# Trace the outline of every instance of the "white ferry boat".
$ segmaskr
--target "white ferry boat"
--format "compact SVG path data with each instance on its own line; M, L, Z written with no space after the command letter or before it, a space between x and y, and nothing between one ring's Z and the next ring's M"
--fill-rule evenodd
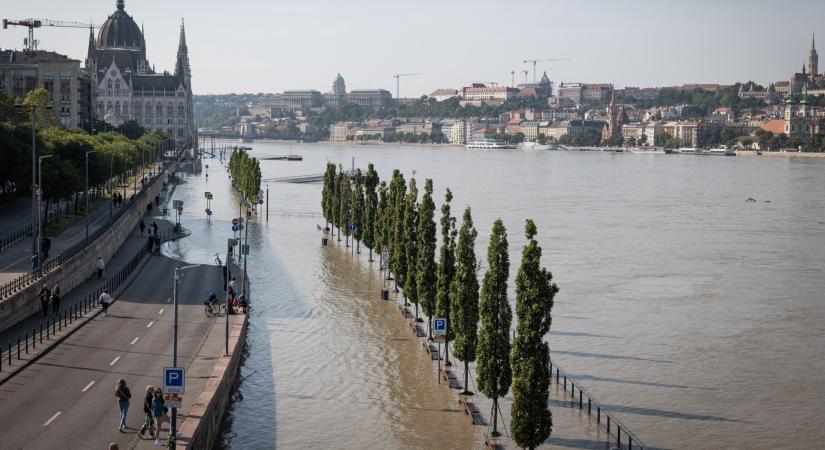
M489 139L483 139L481 140L468 142L465 146L466 148L479 149L515 149L516 147L510 144L500 141Z
M707 151L707 154L717 156L737 156L736 150L728 148L723 146L719 148L713 148Z
M704 150L696 148L684 147L686 148L681 148L673 149L673 153L678 154L702 154Z
M634 147L630 147L626 149L627 152L637 154L666 154L665 150L660 148L646 148Z

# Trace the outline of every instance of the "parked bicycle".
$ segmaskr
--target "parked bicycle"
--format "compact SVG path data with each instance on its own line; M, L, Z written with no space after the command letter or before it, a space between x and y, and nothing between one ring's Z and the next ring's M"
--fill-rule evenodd
M214 292L210 292L208 298L204 303L205 313L207 317L218 316L222 314L224 310L224 306L218 300Z

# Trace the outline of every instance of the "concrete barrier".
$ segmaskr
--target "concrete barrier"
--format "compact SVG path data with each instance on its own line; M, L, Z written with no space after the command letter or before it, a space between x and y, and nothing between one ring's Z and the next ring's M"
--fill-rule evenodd
M107 262L115 254L144 215L148 203L153 202L155 197L163 190L163 179L166 175L166 171L162 171L149 187L143 196L139 197L135 205L131 206L107 231L57 268L15 294L0 301L0 331L4 331L14 325L39 311L41 307L38 296L39 289L44 284L51 286L59 282L62 292L67 293L96 273L95 262L99 255Z
M248 320L248 314L230 316L232 320L230 329L229 340L230 356L220 356L216 361L209 379L195 402L187 413L187 417L179 429L176 445L176 449L212 449L220 433L221 425L225 413L228 409L231 402L231 394L235 385L241 363L242 353Z

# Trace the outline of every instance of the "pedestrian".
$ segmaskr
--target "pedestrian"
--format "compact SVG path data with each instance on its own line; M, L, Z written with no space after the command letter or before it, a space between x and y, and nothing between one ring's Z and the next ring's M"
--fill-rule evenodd
M156 387L153 394L154 394L152 401L152 415L156 422L155 437L155 446L161 446L160 438L161 428L165 418L166 413L168 409L165 404L161 389Z
M145 223L142 221L141 221L139 226L140 232L141 236L142 235L146 227Z
M147 429L151 438L155 438L154 424L154 420L152 412L152 402L154 395L154 386L149 385L146 389L146 393L144 399L143 411L144 413L144 422L138 433L138 435L142 438Z
M95 266L97 270L98 279L101 279L105 268L105 264L102 258L102 257L99 256L96 261Z
M160 255L160 248L161 242L159 236L156 235L153 239L154 239L154 250L156 255Z
M39 295L42 309L43 317L48 317L48 309L49 301L51 293L46 284L44 284L39 292Z
M52 314L55 316L57 316L60 310L60 302L61 302L59 285L56 283L53 288L51 292Z
M123 204L123 198L122 194L118 193L117 196L117 200L118 206L122 206Z
M122 378L117 381L115 396L117 400L120 412L120 418L119 431L122 432L124 431L131 395L129 388L127 387L125 379Z
M235 293L236 281L236 277L231 277L228 286L228 292L231 300L232 298L233 300Z
M42 260L44 261L48 259L51 242L49 238L43 238L41 246L42 254Z
M108 289L104 289L103 293L100 295L99 299L100 305L101 303L102 311L104 316L107 316L108 308L111 301L112 300L110 295Z
M159 206L159 203L160 199L159 195L156 195L155 198L155 205L158 206Z
M156 222L157 221L153 221L152 225L151 225L153 229L155 237L156 236L158 235L158 230L159 228Z

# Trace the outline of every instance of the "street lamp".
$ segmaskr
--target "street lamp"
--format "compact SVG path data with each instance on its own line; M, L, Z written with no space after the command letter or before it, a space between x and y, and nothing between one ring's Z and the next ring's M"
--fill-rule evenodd
M38 157L37 198L37 212L38 216L37 239L36 243L37 247L36 257L38 272L42 275L42 254L43 224L41 211L42 205L42 161L53 156L54 155L46 155Z
M37 242L34 238L34 230L38 223L38 211L36 210L38 202L36 189L34 187L36 179L37 165L36 136L36 109L39 108L52 109L51 105L33 105L16 104L17 108L29 107L31 108L32 144L32 238L32 257L40 256L38 254Z
M173 337L173 356L172 367L178 367L177 362L178 332L178 306L177 287L181 277L178 272L197 267L200 265L189 265L191 266L177 267L174 269L173 290L174 314ZM175 443L176 432L177 406L170 409L172 413L170 429L170 437L172 442Z
M88 167L89 155L97 151L85 151L85 191L84 195L85 205L84 212L85 210L85 223L86 221L85 240L88 245L89 233L89 204L88 200L89 190L88 182L89 178L89 171Z
M108 187L108 195L113 198L109 198L109 206L110 204L109 213L109 224L112 225L113 215L113 203L114 203L113 199L114 195L113 187L113 159L114 153L110 153L110 161Z

